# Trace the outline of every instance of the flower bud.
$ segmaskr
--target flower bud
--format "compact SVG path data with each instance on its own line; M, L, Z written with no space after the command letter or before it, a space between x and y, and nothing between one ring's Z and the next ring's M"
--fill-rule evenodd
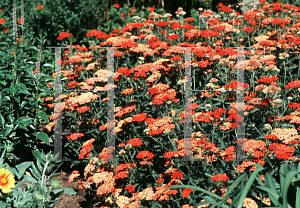
M165 129L163 133L166 135L167 135L172 131L170 129L166 129L166 131Z
M126 145L125 148L127 149L131 149L132 148L132 144L128 144L130 145Z
M205 107L206 108L211 108L211 105L210 104L206 104Z
M132 16L132 19L137 20L142 19L138 16L134 16L133 18Z
M282 100L280 99L276 99L275 98L274 103L280 103L278 104L282 103Z
M273 127L269 124L266 124L264 125L267 130L271 130L272 128Z

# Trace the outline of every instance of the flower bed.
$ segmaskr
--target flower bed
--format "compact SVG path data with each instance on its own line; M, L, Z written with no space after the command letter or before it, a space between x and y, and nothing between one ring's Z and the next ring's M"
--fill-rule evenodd
M300 86L299 73L300 67L299 46L300 42L299 23L300 8L287 4L275 3L269 4L265 1L261 0L258 8L241 14L224 5L220 5L219 13L215 14L210 11L192 10L191 17L184 18L186 12L179 8L175 19L161 11L149 9L147 17L139 13L132 17L133 21L122 28L114 28L109 34L96 30L89 31L85 40L89 42L90 48L72 44L72 34L63 31L57 38L69 47L62 52L62 93L60 97L62 104L62 127L73 133L63 136L64 154L63 159L72 159L72 173L68 182L77 182L80 189L86 189L89 196L101 196L98 206L103 207L207 207L212 204L227 207L260 207L264 206L281 207L295 207L299 205L298 177L299 149L300 112L299 99ZM244 88L244 113L240 114L240 104L237 100L240 87ZM45 106L52 110L55 106L55 100L53 96L42 97ZM186 120L189 116L192 124L192 138L185 137ZM56 113L49 117L50 122L45 128L48 133L54 131ZM184 105L188 83L191 82L191 104ZM237 139L241 122L245 122L245 137ZM107 119L112 119L109 111L112 98L114 106L114 121L109 123ZM114 14L122 14L126 16L125 10L115 5ZM187 146L190 146L191 160L184 160ZM109 71L112 54L114 58L115 73ZM238 70L244 71L244 81L240 82L237 76ZM114 130L114 141L107 141L108 133ZM84 169L73 169L77 164L85 165ZM190 48L191 61L187 60L187 48ZM238 161L238 155L245 153L243 160ZM190 66L191 72L191 80L186 72ZM48 86L51 90L55 83L49 82ZM238 54L238 48L243 50L243 56ZM116 161L107 160L115 155ZM114 53L110 53L110 47L114 47ZM112 90L115 97L108 96ZM113 78L114 84L107 84ZM55 78L58 74L53 73L51 77Z

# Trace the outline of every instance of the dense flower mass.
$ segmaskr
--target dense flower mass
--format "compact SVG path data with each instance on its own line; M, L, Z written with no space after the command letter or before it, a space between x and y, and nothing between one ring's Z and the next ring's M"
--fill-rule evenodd
M218 4L218 14L200 7L197 13L190 12L192 17L183 18L187 14L181 7L175 12L176 18L172 19L170 14L161 14L160 10L149 7L143 13L132 9L121 8L119 4L114 4L109 12L122 22L133 20L123 25L113 25L111 34L93 29L86 33L86 39L95 44L89 47L75 46L73 51L65 51L62 64L64 68L62 76L68 78L66 86L73 89L89 90L79 93L75 92L62 96L62 110L69 112L63 115L65 119L85 133L75 133L67 136L68 142L76 147L84 138L97 134L97 139L90 139L80 146L79 159L90 158L96 151L97 155L86 167L84 176L79 183L80 188L90 190L103 198L101 206L110 206L114 203L123 208L148 206L155 201L165 208L174 201L182 207L191 207L186 201L193 197L203 202L191 188L163 190L171 186L199 181L204 188L211 187L211 192L220 194L223 199L227 191L222 185L230 185L244 172L252 172L257 168L255 164L259 163L267 169L284 160L294 163L299 161L300 121L300 85L298 69L298 62L300 50L299 23L299 8L279 3L269 4L262 0L257 3L258 8L241 13L234 11L232 5ZM245 207L263 207L266 201L247 198L243 201ZM180 162L186 156L208 164L204 169L194 163ZM108 48L113 48L115 72L110 72ZM124 161L113 163L106 160L111 156L111 150L116 150L116 158ZM115 147L106 146L105 140L110 134L114 137ZM244 151L246 159L233 166L233 161L239 159L240 151ZM57 39L67 41L72 35L63 31ZM241 123L245 123L246 138L239 134ZM70 176L70 182L80 177L77 171ZM52 102L48 107L54 107L54 99L46 98L44 102ZM191 96L187 99L186 91L191 85ZM54 122L45 126L49 130L53 130ZM234 196L225 200L228 204L232 203ZM75 71L71 71L68 65L73 63ZM239 77L241 70L244 74L243 81ZM254 188L250 188L253 193L259 195ZM117 107L112 106L112 97ZM68 116L70 111L76 116ZM190 70L190 77L185 73ZM54 120L54 114L49 119ZM191 135L186 135L188 129ZM109 80L115 84L108 84ZM259 175L263 182L264 177Z

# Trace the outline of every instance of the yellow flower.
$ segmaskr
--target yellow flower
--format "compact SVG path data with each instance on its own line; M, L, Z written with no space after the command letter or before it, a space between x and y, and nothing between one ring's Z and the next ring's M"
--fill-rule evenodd
M10 171L3 168L1 168L0 171L0 189L1 189L3 193L7 193L11 191L12 190L10 189L15 187L15 181L14 177Z

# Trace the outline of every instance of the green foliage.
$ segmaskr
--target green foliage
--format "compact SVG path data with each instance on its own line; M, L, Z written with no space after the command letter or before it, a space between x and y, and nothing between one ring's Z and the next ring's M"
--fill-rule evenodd
M209 204L213 207L222 207L226 208L233 207L242 208L244 200L249 194L249 190L254 186L257 186L257 188L267 193L271 201L271 207L281 207L285 208L300 207L300 163L298 163L298 167L296 170L295 166L288 161L284 161L280 167L280 181L279 183L272 177L270 172L269 172L259 164L255 164L256 170L252 173L250 175L245 185L240 184L247 177L247 173L244 173L238 177L232 185L231 185L223 198L204 189L189 185L174 185L167 188L163 191L170 189L189 188L207 194L207 195L200 197L206 200L204 202L197 203L194 207L197 207L204 204ZM232 204L226 204L226 200L231 197L235 197ZM265 183L261 181L261 177L257 175L262 172L265 179ZM153 202L152 208L157 206L158 202ZM237 185L241 188L236 189ZM258 196L259 196L259 193L254 193Z
M6 194L0 192L0 203L1 207L5 208L14 207L20 207L29 208L33 207L46 208L53 208L59 199L58 197L62 194L65 193L71 196L76 194L75 190L68 188L60 188L60 180L54 180L53 177L60 174L54 174L62 164L61 162L57 160L58 154L54 156L49 152L46 156L43 152L37 151L33 152L36 157L36 165L32 162L24 162L15 166L16 167L11 167L6 163L4 163L4 159L5 151L3 151L0 161L0 167L8 170L17 177L17 180L22 180L13 187L10 192ZM24 184L26 184L24 188L20 187ZM55 168L56 170L52 170Z
M14 32L10 29L0 43L0 55L1 59L0 64L1 71L0 94L0 119L1 123L0 130L0 148L3 148L5 143L13 143L15 148L10 150L16 157L20 157L22 153L22 159L25 160L31 157L30 148L36 148L36 143L39 138L49 145L49 138L43 133L37 133L38 124L43 120L48 121L49 116L43 111L41 95L51 95L52 91L48 88L46 83L52 81L52 77L44 73L43 67L40 67L41 57L44 58L45 54L40 49L43 45L43 39L39 48L31 45L33 33L29 31L27 31L22 35L23 43L18 42L12 45ZM41 72L34 73L35 68L38 68ZM22 27L18 25L18 30ZM38 52L40 52L40 57L38 56Z

